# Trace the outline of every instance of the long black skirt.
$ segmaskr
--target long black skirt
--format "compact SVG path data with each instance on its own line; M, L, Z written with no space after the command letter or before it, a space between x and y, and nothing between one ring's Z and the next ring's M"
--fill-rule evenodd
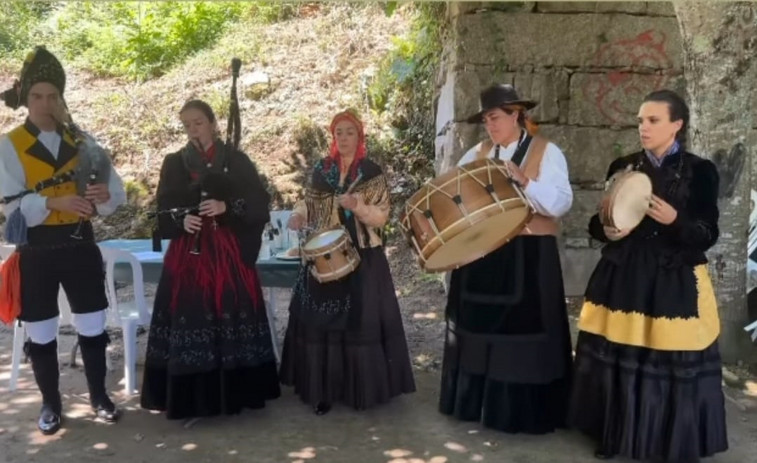
M680 463L697 463L699 459L728 449L722 381L721 362L717 342L702 351L664 351L615 343L597 335L580 331L576 350L575 379L571 409L571 425L593 438L602 452L642 460L650 459Z
M290 305L290 315L284 342L280 375L282 384L294 387L295 393L307 404L314 405L320 402L344 404L355 409L362 410L384 403L401 394L415 392L415 385L400 310L386 257L382 247L358 250L362 262L346 281L318 285L309 274L309 267L302 266ZM343 298L339 303L320 292L336 293L339 289L353 293L348 301ZM321 309L321 314L310 313ZM327 316L334 311L336 316Z
M506 432L540 434L565 426L571 382L571 343L557 243L555 237L521 236L479 260L453 271L447 305L447 323L439 408L441 412L465 421L478 421L487 427Z
M260 285L254 268L242 268L235 242L228 240L225 246L218 246L220 234L213 240L204 241L200 256L191 255L188 251L191 241L185 237L173 241L166 255L166 262L157 291L149 334L141 399L142 408L165 411L168 419L180 419L239 413L245 408L262 408L266 401L281 396L271 337ZM212 265L203 259L214 259L220 273L214 277L229 279L221 286L200 284L195 271L199 265ZM174 291L181 278L189 279L181 281L181 291Z
M686 265L675 250L662 241L648 239L608 244L588 284L579 324L580 330L576 349L575 376L570 417L571 425L593 438L601 452L642 460L690 463L728 448L722 382L721 360L718 348L719 321L716 302L706 265Z

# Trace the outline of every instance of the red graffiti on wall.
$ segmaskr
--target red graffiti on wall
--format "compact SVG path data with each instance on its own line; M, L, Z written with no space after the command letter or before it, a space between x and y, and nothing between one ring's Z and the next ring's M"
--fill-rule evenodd
M671 68L671 63L665 49L666 36L662 31L648 30L633 38L620 40L602 45L595 55L593 64L598 67L611 66L622 66L629 69L591 75L584 86L583 91L585 97L594 103L600 112L610 121L615 123L627 120L635 115L640 101L648 92L665 87L669 79L669 75L655 74L640 74L638 70L655 70Z

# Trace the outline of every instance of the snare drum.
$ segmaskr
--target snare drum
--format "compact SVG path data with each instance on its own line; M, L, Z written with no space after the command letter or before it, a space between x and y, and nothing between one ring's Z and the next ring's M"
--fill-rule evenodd
M302 248L302 257L311 264L311 273L318 282L323 283L335 281L347 276L357 268L360 262L360 257L354 246L347 230L342 225L318 231L310 236Z
M602 224L609 227L613 227L619 230L631 230L637 227L644 217L649 207L652 194L652 181L644 172L629 170L624 170L613 175L607 182L603 199L605 206L602 211Z
M481 159L460 166L428 182L409 199L400 218L401 227L412 247L419 256L421 265L427 272L438 272L450 270L472 262L499 248L519 233L532 217L533 211L521 189L509 179L503 160Z

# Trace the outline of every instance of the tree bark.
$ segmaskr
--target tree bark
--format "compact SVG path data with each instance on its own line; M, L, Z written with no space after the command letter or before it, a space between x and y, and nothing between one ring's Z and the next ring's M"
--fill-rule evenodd
M743 328L749 321L747 315L746 273L750 204L750 167L749 156L755 150L748 142L753 125L751 97L757 76L757 64L754 56L757 51L757 4L743 2L735 3L675 1L674 5L682 38L684 58L684 73L691 112L688 150L715 162L720 174L720 240L709 252L710 270L718 302L722 328L720 347L724 361L735 361L754 356L755 350Z

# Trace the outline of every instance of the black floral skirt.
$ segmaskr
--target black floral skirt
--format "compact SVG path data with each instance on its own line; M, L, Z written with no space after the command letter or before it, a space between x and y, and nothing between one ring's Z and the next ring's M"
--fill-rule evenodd
M245 272L232 274L236 280L210 290L202 285L183 285L183 290L177 294L174 289L178 279L193 275L193 267L200 262L181 262L182 271L177 274L171 271L177 266L165 266L158 286L149 334L141 399L142 408L165 411L168 419L176 419L238 413L244 408L262 408L266 401L279 397L280 389L270 331L260 286L254 269L247 268ZM186 246L171 244L165 259L171 262L198 259L187 251ZM214 248L212 242L204 242L201 254L227 263L231 257L224 254L224 249ZM254 275L254 281L241 281L244 276ZM214 297L206 297L209 291Z

